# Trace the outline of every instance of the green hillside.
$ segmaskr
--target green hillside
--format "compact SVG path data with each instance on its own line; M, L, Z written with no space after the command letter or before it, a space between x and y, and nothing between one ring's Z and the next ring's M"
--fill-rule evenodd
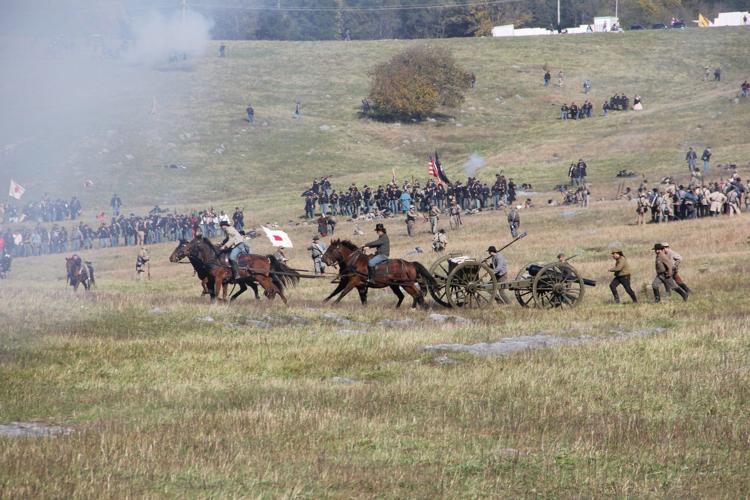
M662 175L686 172L683 159L687 145L712 145L716 162L746 163L750 158L750 143L746 134L750 119L750 102L731 103L743 79L750 78L746 52L747 29L690 29L516 39L459 39L427 41L317 42L228 42L228 58L215 57L215 47L203 58L186 64L143 69L105 61L100 66L110 70L97 87L108 104L90 112L85 121L91 133L59 135L56 143L40 130L15 153L3 155L0 166L29 185L31 198L45 190L59 196L80 195L88 207L105 207L113 190L120 192L128 206L160 204L198 207L210 202L224 207L237 203L265 217L293 217L299 213L299 194L315 176L334 175L334 185L386 182L395 168L398 177L425 177L426 154L439 149L450 177L464 178L461 166L474 151L487 160L479 175L488 179L501 169L519 182L529 182L542 191L563 181L569 161L586 158L595 185L615 184L614 173L622 168ZM423 42L448 47L479 82L460 109L444 111L455 118L406 124L376 122L357 118L358 105L369 89L368 70L402 48ZM581 82L588 77L593 82L592 99L597 117L589 121L565 122L558 120L560 102L583 101ZM645 111L600 116L603 99L620 92L642 95ZM554 76L562 68L566 77L564 88L542 86L543 64L547 63ZM702 81L703 66L722 67L722 83ZM60 161L33 157L41 150L56 150L49 144L59 144ZM243 117L249 99L256 110L256 123L249 125ZM109 81L129 82L123 89L107 94ZM302 103L302 118L296 121L292 116L296 99ZM185 164L185 171L163 168L168 164ZM82 189L85 179L94 180L94 189ZM23 148L34 152L25 160Z

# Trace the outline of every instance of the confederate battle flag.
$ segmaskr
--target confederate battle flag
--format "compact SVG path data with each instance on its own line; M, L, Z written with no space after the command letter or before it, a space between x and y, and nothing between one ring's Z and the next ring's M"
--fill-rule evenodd
M11 178L10 183L9 196L11 196L19 201L25 192L25 188L18 184L13 180Z

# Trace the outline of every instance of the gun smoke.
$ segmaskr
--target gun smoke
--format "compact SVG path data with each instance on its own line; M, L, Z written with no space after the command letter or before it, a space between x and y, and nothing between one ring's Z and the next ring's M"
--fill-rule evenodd
M468 177L475 177L476 172L482 167L483 167L485 162L482 156L477 153L473 153L470 157L468 161L464 163L463 168L465 172Z

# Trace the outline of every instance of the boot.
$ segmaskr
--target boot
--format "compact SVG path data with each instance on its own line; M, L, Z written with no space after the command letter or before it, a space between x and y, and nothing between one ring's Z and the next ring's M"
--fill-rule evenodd
M688 294L692 293L691 289L684 283L682 283L678 285L679 287L680 288Z
M368 266L368 283L372 284L373 283L374 283L375 268L373 267Z
M620 300L618 294L613 294L614 298L614 303L616 304L620 304Z
M683 288L679 286L673 290L676 292L682 297L683 301L687 302L689 293L683 289Z
M654 298L654 302L656 303L660 303L660 293L658 289L657 288L653 288Z
M239 278L239 271L238 264L235 262L231 262L232 277L233 281L237 281Z

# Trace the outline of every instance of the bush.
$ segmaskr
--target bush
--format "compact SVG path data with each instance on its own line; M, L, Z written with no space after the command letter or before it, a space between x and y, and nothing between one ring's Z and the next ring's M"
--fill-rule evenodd
M452 55L444 49L425 47L414 47L395 55L390 61L378 65L371 72L372 84L369 96L374 114L381 117L393 119L416 118L420 119L433 112L439 106L456 107L464 101L464 93L470 86L471 74L459 67Z

